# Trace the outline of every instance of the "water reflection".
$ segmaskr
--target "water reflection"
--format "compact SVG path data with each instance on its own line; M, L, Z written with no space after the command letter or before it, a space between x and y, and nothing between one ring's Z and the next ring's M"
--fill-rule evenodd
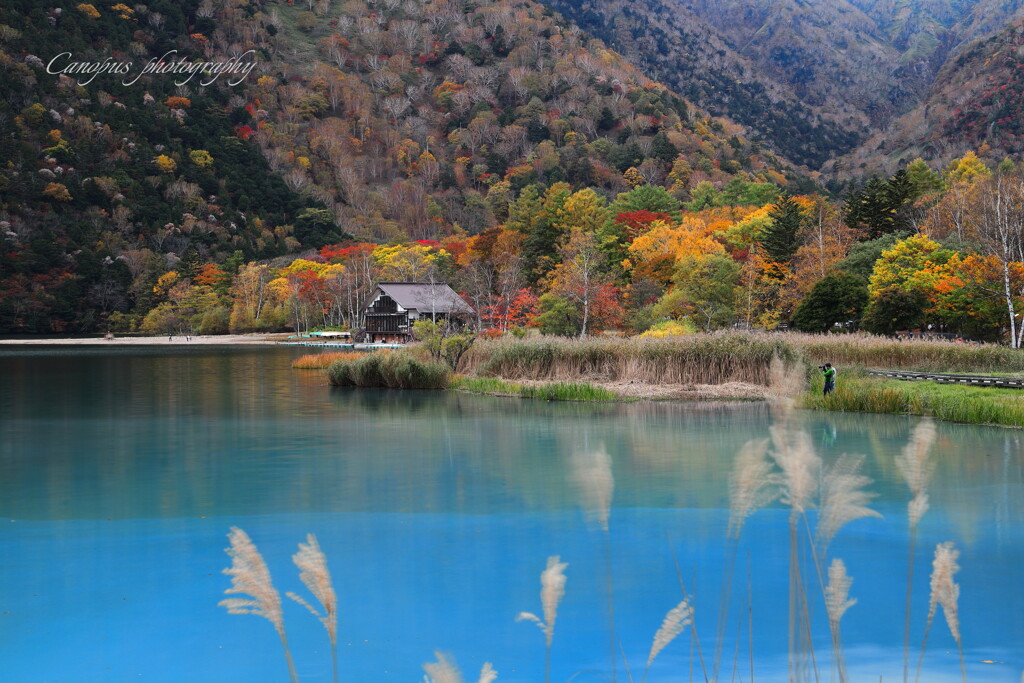
M432 392L331 390L318 373L292 371L290 349L143 350L0 353L0 510L13 522L0 550L9 561L0 573L12 596L40 594L54 603L29 617L27 598L12 601L21 615L5 656L24 644L23 671L37 671L43 646L26 632L54 628L68 637L65 654L74 655L73 643L106 652L60 610L60 602L121 600L113 581L138 585L138 593L166 591L198 615L213 611L222 589L223 536L230 524L244 524L284 576L295 542L316 531L358 622L341 625L352 646L347 664L352 680L383 680L382 662L412 681L435 647L464 647L459 662L493 657L502 680L536 681L536 635L510 619L536 601L536 570L550 554L569 561L569 582L554 655L561 681L582 670L596 680L608 674L607 576L614 575L615 626L631 658L643 661L660 619L681 597L666 534L670 534L711 639L729 520L729 473L744 442L767 436L772 417L764 404L561 404ZM953 539L962 550L965 646L974 659L1001 659L1019 670L1024 664L1024 601L1019 568L1024 562L1024 458L1019 431L939 424L931 457L937 467L929 485L931 511L921 520L917 599L927 606L927 566L934 543ZM918 420L903 417L798 413L796 419L828 466L845 453L862 454L881 519L859 520L841 531L832 545L854 578L852 593L859 601L842 623L852 681L901 672L902 612L893 612L905 574L908 489L895 462ZM785 670L786 510L777 502L747 520L738 556L737 577L751 562L759 672L765 681ZM168 666L166 680L225 680L211 642L246 653L272 635L234 619L213 621L195 643L201 676L190 659ZM688 644L663 651L649 680L680 680L665 672L689 671ZM110 627L126 637L137 624L118 611ZM255 656L250 681L269 663ZM165 622L170 607L147 606ZM298 652L297 661L318 661L313 654ZM406 625L388 623L397 609Z

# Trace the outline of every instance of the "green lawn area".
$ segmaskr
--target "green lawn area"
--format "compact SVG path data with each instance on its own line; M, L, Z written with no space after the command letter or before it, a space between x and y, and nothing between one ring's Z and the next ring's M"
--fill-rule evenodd
M929 416L948 421L1016 427L1024 427L1024 390L956 385L922 381L904 381L871 376L856 372L848 372L838 379L836 391L826 399L821 396L822 382L818 377L804 403L807 408L842 411L886 413Z

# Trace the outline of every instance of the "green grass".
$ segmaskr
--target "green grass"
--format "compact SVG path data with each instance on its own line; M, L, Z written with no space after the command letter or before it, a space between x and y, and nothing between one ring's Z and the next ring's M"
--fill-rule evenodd
M929 416L942 420L965 423L1014 427L1024 427L1024 391L1020 390L952 385L921 381L911 382L867 376L861 373L851 372L838 378L836 390L827 398L821 396L821 380L817 379L804 404L808 408L824 410L884 413Z
M452 381L451 388L472 393L488 394L555 401L619 401L624 399L613 392L587 383L577 382L557 382L540 385L527 385L490 377L471 377L459 376Z

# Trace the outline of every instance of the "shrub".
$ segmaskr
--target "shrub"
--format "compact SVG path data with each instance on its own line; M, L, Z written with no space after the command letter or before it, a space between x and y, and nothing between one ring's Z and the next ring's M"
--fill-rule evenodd
M442 389L447 387L451 378L451 372L447 364L437 361L425 361L417 359L406 353L394 353L378 352L355 358L344 358L334 361L328 368L328 379L332 385L345 387L417 389Z
M326 369L337 360L355 360L361 358L366 354L359 352L350 351L348 352L330 352L309 354L301 356L292 363L292 368L297 369Z

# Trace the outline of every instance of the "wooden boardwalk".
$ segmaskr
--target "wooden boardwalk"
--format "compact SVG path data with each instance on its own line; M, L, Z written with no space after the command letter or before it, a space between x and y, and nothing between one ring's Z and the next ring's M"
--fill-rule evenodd
M869 369L869 374L910 381L933 381L939 383L958 384L980 386L1024 389L1024 378L952 374L945 374L874 369Z

